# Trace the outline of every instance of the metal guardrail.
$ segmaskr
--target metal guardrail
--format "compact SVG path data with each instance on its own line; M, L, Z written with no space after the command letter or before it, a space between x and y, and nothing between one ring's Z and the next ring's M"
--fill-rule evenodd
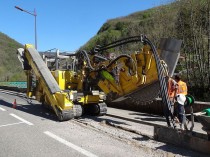
M4 86L8 87L12 87L23 88L21 89L27 88L27 82L23 81L11 82L5 82L1 81L3 82L0 81L0 86L2 86L6 87Z

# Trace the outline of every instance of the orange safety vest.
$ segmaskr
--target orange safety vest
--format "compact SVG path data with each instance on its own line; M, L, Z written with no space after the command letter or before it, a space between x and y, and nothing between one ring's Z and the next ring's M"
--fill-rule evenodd
M187 95L187 89L188 91L186 83L180 80L178 83L177 94L182 94Z

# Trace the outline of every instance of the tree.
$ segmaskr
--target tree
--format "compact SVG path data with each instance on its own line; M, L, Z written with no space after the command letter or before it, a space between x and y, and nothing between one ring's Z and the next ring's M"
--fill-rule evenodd
M205 99L206 92L208 92L209 85L210 81L209 77L210 73L209 68L209 50L208 45L209 41L208 37L209 35L209 29L205 29L209 27L209 9L207 0L198 1L194 0L183 0L179 2L179 11L177 25L177 31L178 37L183 40L183 50L185 58L185 67L182 68L185 70L187 75L187 79L190 87L197 93L193 94Z

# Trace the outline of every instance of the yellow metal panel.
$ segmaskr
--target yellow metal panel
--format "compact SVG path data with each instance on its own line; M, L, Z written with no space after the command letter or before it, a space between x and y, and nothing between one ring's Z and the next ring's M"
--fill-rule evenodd
M61 108L66 110L67 109L71 109L73 107L73 103L66 98L68 97L67 93L61 93L57 92L56 94L55 92L55 96L57 100L59 105Z
M106 92L106 94L110 92L110 87L109 89L105 81L99 81L98 84L98 86L102 89L105 94Z
M86 104L95 103L99 103L100 97L99 99L99 95L87 95L83 97L82 97L80 101L79 102L85 105Z
M67 89L76 90L78 85L78 78L79 78L77 74L78 73L76 73L73 71L68 71L68 70L64 72L65 78L65 88Z
M55 71L50 73L54 74L53 75L61 90L65 90L65 78L64 71L58 70Z

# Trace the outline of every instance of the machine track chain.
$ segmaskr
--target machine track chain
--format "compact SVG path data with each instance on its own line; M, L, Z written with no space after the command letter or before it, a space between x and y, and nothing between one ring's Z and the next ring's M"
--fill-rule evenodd
M102 102L104 103L99 103L98 105L100 109L100 111L98 115L98 116L102 116L106 114L107 112L107 107L106 103Z
M92 104L85 106L85 107L84 110L85 108L85 113L95 116L102 116L106 114L107 112L107 107L106 103L102 102L104 103Z
M58 120L61 122L63 121L67 121L74 118L74 113L73 109L67 110L62 110L62 111L56 107Z
M74 104L73 108L74 114L74 118L78 118L82 116L84 113L84 109L82 105L78 104Z

